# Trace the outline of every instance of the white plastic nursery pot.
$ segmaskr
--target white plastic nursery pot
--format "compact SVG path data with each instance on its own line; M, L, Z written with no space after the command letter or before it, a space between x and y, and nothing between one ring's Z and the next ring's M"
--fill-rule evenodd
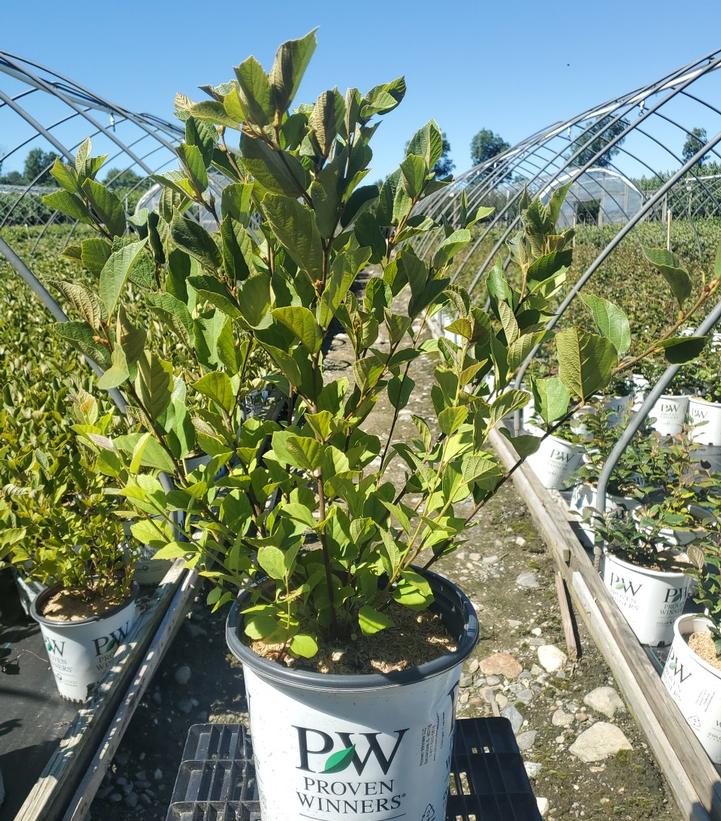
M454 585L436 574L425 572L435 595L434 607L459 645L455 652L407 670L385 674L331 675L292 669L259 657L242 640L242 611L249 597L246 593L235 602L227 619L226 636L229 648L243 664L262 817L264 821L299 821L310 818L320 821L383 821L400 817L417 820L445 818L454 728L454 711L462 665L479 638L478 620L469 599Z
M612 428L617 426L622 423L629 407L633 400L633 396L629 394L622 396L616 396L603 399L601 406L608 414L607 419L608 426ZM596 408L591 405L587 405L582 407L575 413L570 425L571 429L576 435L585 436L592 440L592 435L587 425L584 420L584 417L597 413Z
M569 503L569 508L580 516L579 526L591 547L595 542L595 530L592 521L584 518L585 512L588 508L597 511L597 487L586 484L574 486ZM606 513L621 509L632 510L641 504L636 500L611 494L606 494Z
M697 614L686 614L676 620L673 630L673 641L662 675L664 685L714 764L721 764L721 672L699 657L688 645L688 639L695 632L709 632L709 619Z
M43 591L31 604L31 615L39 624L58 690L62 697L72 701L85 701L91 694L95 684L101 679L110 665L117 647L127 638L137 619L136 590L135 585L130 600L111 609L102 615L71 621L63 621L47 618L42 615L44 604L61 588L57 585Z
M689 440L708 446L721 446L721 403L711 402L699 398L691 397L688 404Z
M687 396L661 395L650 411L648 419L652 419L651 427L662 435L676 435L681 433L686 417L689 401Z
M682 614L692 579L684 573L676 572L657 571L628 563L605 551L603 565L603 579L613 598L641 644L652 646L664 646L671 643L673 635L673 625L676 618Z
M561 438L552 435L544 438L538 449L528 457L527 462L541 482L546 488L562 489L571 485L575 475L583 463L585 451L583 447L575 445Z
M26 615L30 616L32 604L38 596L46 587L39 582L28 579L15 571L15 580L21 605Z

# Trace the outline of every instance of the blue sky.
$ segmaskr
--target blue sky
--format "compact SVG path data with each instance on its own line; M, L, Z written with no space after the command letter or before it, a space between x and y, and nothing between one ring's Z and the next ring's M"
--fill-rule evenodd
M434 116L448 135L457 172L470 166L469 142L479 127L491 127L511 143L549 123L646 82L721 45L721 2L702 0L686 5L674 0L598 0L594 3L520 0L461 2L309 2L190 0L68 0L63 4L28 0L3 0L1 48L46 64L127 107L171 117L174 92L181 91L199 99L198 85L229 80L233 66L252 52L269 69L277 43L319 27L317 49L298 98L312 101L322 89L333 86L366 88L405 73L409 91L401 107L387 117L375 140L374 177L388 174L400 160L405 140L428 119ZM13 132L0 133L0 145L13 145Z

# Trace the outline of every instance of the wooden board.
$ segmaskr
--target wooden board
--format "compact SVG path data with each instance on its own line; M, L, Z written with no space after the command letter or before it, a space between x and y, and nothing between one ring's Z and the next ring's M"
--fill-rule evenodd
M151 605L139 619L128 639L115 653L113 665L89 702L78 709L77 715L17 814L16 821L55 821L60 818L98 747L116 710L147 651L171 601L187 572L181 559L173 564L154 594Z
M546 542L580 615L611 670L637 722L643 731L683 815L687 819L721 821L721 786L718 773L673 701L668 695L657 672L609 594L585 550L579 542L570 526L565 508L540 483L529 466L523 465L512 477L517 489L527 505L535 524ZM506 438L498 432L492 432L490 442L507 469L517 462L518 456Z

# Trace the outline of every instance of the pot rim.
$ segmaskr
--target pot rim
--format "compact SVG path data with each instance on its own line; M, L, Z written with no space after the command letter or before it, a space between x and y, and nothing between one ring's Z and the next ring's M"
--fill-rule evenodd
M552 441L556 443L578 452L585 453L587 448L582 445L575 444L561 437L557 436L553 434L550 434L545 437L545 441Z
M687 573L676 571L659 571L639 565L635 565L620 558L606 547L604 547L605 558L610 559L619 564L636 572L648 575L659 580L671 578L683 578L688 579L690 584L690 578Z
M429 661L406 670L383 673L359 674L343 674L321 673L289 668L255 654L238 636L242 622L241 605L249 595L247 591L242 592L232 604L226 622L226 641L230 650L243 664L248 666L257 674L276 683L300 689L315 690L366 691L412 684L444 673L461 664L471 653L479 638L479 624L474 607L464 592L451 581L429 570L422 570L434 589L435 604L441 613L449 613L459 607L463 622L463 631L458 640L458 647L454 652L437 657Z
M125 601L118 604L100 614L94 615L83 619L65 620L50 619L41 614L42 606L48 599L63 587L60 583L48 587L37 595L30 605L30 616L40 624L45 625L54 629L85 625L103 620L115 614L136 601L139 591L139 585L134 580L131 585L131 594Z
M685 394L676 394L664 393L659 396L656 402L666 399L676 400L683 399L687 400L687 401L691 398L689 394L683 393Z
M699 404L708 406L712 408L721 410L721 402L717 402L706 400L696 395L689 395L689 403Z
M688 642L688 637L692 634L689 632L688 636L683 634L680 629L682 621L688 619L699 619L707 625L711 622L708 617L701 613L686 613L678 617L674 623L673 629L674 637L678 637L684 644L692 655L694 659L702 668L721 680L721 670L712 666L698 655L690 646ZM695 630L690 632L696 632Z

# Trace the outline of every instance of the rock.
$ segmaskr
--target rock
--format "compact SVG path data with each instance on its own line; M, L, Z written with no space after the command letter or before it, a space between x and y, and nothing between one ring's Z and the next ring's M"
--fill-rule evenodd
M604 715L608 718L613 718L616 712L625 712L625 705L614 688L609 686L603 686L595 689L589 693L584 698L584 704L591 709Z
M545 671L535 663L531 666L530 675L537 678L541 676L545 676Z
M532 635L536 637L540 637L542 635L542 631L540 627L535 627L530 631Z
M186 686L189 682L191 677L191 668L187 665L182 665L175 670L174 676L175 682L182 686Z
M515 544L521 547L525 546L527 542L525 538L519 535L520 536L516 536L514 540Z
M550 673L558 672L565 664L567 660L566 654L554 645L544 645L537 648L538 661L543 669Z
M523 571L516 579L516 586L525 589L535 589L539 587L539 583L535 573L531 571Z
M526 640L529 646L536 647L542 646L545 644L545 640L543 638L534 636Z
M473 682L473 674L467 672L463 672L460 677L460 681L459 683L461 688L465 688L471 686Z
M544 797L537 797L537 804L538 810L542 818L545 817L549 809L549 800Z
M561 709L557 709L553 714L551 719L552 726L563 727L569 726L573 721L573 715L570 714Z
M131 808L135 808L138 804L139 798L137 794L133 792L131 792L126 795L125 800L126 805Z
M482 561L486 564L491 565L498 563L499 559L500 558L496 555L492 555L490 556L484 557Z
M162 704L162 696L160 692L156 690L152 694L152 699L155 704L159 706Z
M526 705L530 704L533 698L533 692L527 688L523 688L516 692L515 695L516 700L521 702Z
M160 768L156 768L153 774L153 777L154 781L158 782L162 781L163 777L163 772Z
M474 674L479 669L480 663L477 658L473 658L468 662L467 669L468 674Z
M492 675L486 677L486 683L490 686L494 686L499 684L501 680L499 676Z
M507 622L508 626L513 630L514 630L521 626L522 622L518 620L512 619L508 619Z
M190 637L194 639L197 638L203 637L208 635L207 630L201 626L197 624L192 621L185 621L185 628Z
M537 732L532 730L519 734L516 739L519 749L523 752L529 750L535 742Z
M496 702L498 706L501 710L508 705L508 699L505 695L501 693L497 693L495 696Z
M178 711L186 715L190 714L193 709L192 699L182 699L177 702L176 708L177 706Z
M524 762L525 769L527 774L529 778L533 779L537 778L540 773L542 769L542 764L534 762Z
M129 758L129 753L124 750L118 750L114 757L114 762L118 764L122 767L124 767L128 764Z
M607 722L597 722L588 729L581 733L569 749L572 754L585 763L590 763L604 760L622 750L633 750L632 746L620 728Z
M523 724L524 717L514 706L510 705L501 710L501 715L505 717L510 721L514 734L518 733Z
M118 803L122 801L122 796L120 793L116 792L112 792L109 797L109 801L113 803Z
M480 668L484 675L502 675L510 679L514 679L521 673L523 669L520 663L509 653L502 652L495 653L485 658L480 661Z

